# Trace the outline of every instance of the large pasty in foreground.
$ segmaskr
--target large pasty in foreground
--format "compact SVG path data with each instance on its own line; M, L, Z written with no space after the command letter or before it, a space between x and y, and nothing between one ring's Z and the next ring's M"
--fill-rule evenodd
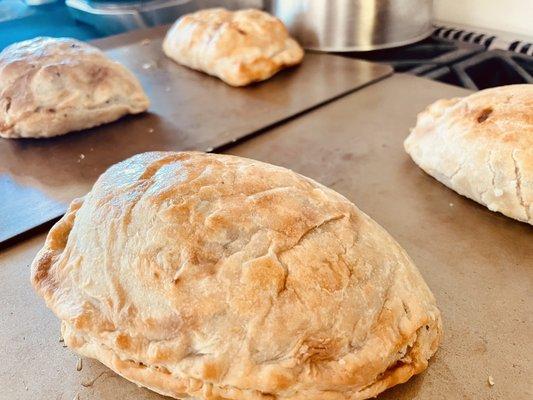
M62 322L62 333L66 344L80 354L97 359L124 377L159 393L177 398L194 396L205 399L269 399L316 400L367 399L423 371L437 348L441 334L441 318L433 296L405 251L379 226L340 194L289 170L244 158L207 153L142 153L112 167L101 176L85 199L74 201L67 213L51 230L31 269L33 285Z
M493 211L498 211L512 218L533 224L533 85L511 85L484 90L463 98L440 100L431 105L418 116L417 124L404 144L407 152L422 169L453 190L486 206Z
M0 53L0 138L50 137L88 128L113 121L125 115L143 112L148 108L149 101L136 77L122 65L109 59L98 49L85 43L69 38L52 38L40 37L11 45Z
M220 8L203 10L181 17L168 32L163 43L163 52L174 61L189 67L218 77L232 86L242 86L267 79L283 68L299 64L303 59L304 51L295 40L290 37L288 31L281 21L263 11L251 9L247 10L231 11Z

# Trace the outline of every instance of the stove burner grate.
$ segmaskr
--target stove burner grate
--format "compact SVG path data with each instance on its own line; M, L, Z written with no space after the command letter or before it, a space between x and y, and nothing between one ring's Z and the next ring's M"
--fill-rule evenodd
M460 36L457 41L441 38L450 32L441 29L436 31L433 37L414 44L397 48L367 52L339 53L343 56L390 64L398 72L404 72L454 85L476 90L505 85L523 83L533 83L533 56L509 50L486 48L494 41L494 37L483 36L475 37L470 37L463 31L451 32L451 37Z
M396 72L405 72L409 71L413 73L421 72L436 68L463 59L480 52L484 51L483 45L475 45L430 37L418 43L391 49L378 50L369 52L352 52L338 53L339 55L352 58L358 58L392 65Z
M486 52L480 53L466 59L450 65L434 69L417 75L475 90L479 90L492 87L512 84L533 83L533 57L526 56L511 52L502 50L491 50Z

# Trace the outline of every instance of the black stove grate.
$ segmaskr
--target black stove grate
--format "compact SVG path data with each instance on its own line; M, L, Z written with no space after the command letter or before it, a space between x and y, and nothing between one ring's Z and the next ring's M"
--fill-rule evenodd
M533 56L522 54L508 50L487 50L486 46L490 44L494 38L490 37L470 38L470 43L445 39L441 39L443 32L436 31L435 35L423 41L414 44L393 49L381 50L369 52L353 52L340 54L347 57L364 59L387 64L393 66L396 72L404 72L454 85L476 90L511 84L524 83L533 83ZM468 39L462 36L462 40Z
M512 84L533 83L533 57L521 55L509 51L499 50L491 50L486 52L480 53L466 59L450 65L431 70L427 72L417 75L475 90L479 90L499 86Z
M422 41L415 44L389 49L379 50L368 52L347 52L338 54L346 57L363 59L392 65L396 72L405 72L409 71L413 73L424 71L446 65L463 59L480 52L484 51L483 45L475 45L430 37Z

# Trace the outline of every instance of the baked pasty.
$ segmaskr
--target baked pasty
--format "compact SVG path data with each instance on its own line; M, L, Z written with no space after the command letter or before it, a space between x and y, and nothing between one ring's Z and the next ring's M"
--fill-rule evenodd
M0 136L6 138L37 137L50 137L88 128L113 121L129 113L135 114L145 111L149 105L149 101L136 77L122 65L109 59L98 49L85 43L69 38L52 38L40 37L11 45L0 53Z
M404 143L406 151L423 170L453 190L488 207L491 211L498 211L512 218L533 224L533 85L524 84L499 87L480 91L466 97L437 101L420 114L415 127Z
M437 348L441 334L441 316L429 288L403 249L379 226L340 194L290 170L239 157L191 152L175 153L142 153L112 167L100 177L86 198L74 201L66 215L53 227L32 266L32 285L61 320L65 343L81 355L98 359L123 377L164 395L181 398L268 400L275 399L308 400L367 399L423 371Z
M263 11L251 9L232 12L221 8L203 10L183 16L171 27L163 42L163 52L174 61L189 67L218 77L231 86L242 86L267 79L283 68L298 64L302 61L304 52L297 42L290 37L286 28L281 21Z

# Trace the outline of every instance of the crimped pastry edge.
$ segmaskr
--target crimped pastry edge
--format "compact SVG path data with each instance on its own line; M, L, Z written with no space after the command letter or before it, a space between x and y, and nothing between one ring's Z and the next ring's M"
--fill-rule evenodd
M286 396L278 396L256 390L240 388L231 386L221 386L192 377L174 377L166 368L162 369L156 366L148 366L134 359L122 359L111 349L103 344L76 332L68 323L62 321L61 328L63 337L66 345L80 355L91 358L96 359L122 377L136 384L147 388L159 394L179 399L192 397L208 400L265 400L269 399L290 400L321 400L326 399L337 400L362 400L374 397L391 387L407 382L410 378L426 369L430 358L435 353L441 330L439 326L429 328L425 325L421 327L415 332L414 341L404 357L416 357L409 363L404 363L399 360L382 372L380 379L356 392L339 392L297 393ZM420 356L421 347L428 338L427 332L438 332L429 348L430 354Z

